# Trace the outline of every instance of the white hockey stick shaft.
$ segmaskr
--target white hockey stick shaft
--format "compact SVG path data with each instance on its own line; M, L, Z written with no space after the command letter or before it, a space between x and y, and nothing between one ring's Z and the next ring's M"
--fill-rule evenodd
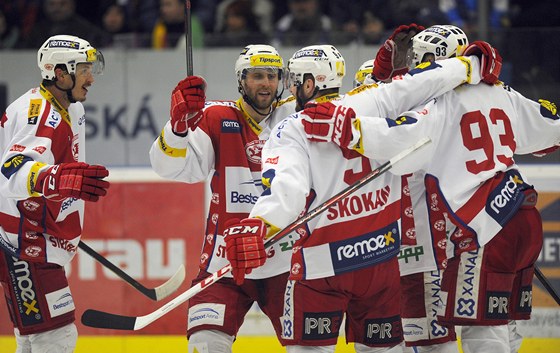
M127 330L138 330L143 328L155 321L166 314L223 277L232 270L231 266L228 264L199 283L189 289L163 306L151 313L143 316L133 317L113 314L95 310L89 309L84 312L81 319L83 324L90 327L114 329ZM380 176L390 169L397 163L415 151L431 142L431 140L426 137L411 147L403 151L364 177L332 197L323 203L307 213L267 240L264 247L268 248L285 236L326 210L331 206L349 195L364 185Z

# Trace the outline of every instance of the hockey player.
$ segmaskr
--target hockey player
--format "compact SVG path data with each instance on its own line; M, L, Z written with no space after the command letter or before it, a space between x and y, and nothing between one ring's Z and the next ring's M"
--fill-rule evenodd
M288 352L333 352L345 315L347 341L355 342L356 352L401 352L402 330L400 322L399 277L397 258L399 248L400 180L387 174L382 176L307 224L308 233L295 243L291 266L291 280L287 286L284 300L283 337ZM264 236L270 236L293 221L306 207L306 196L311 195L311 209L377 167L377 163L351 151L343 151L334 144L316 144L307 139L299 113L287 118L275 128L263 151L263 179L269 187L257 201L248 219L226 229L227 254L234 268L260 251L245 246L251 238L255 243ZM297 97L308 97L311 102L337 101L344 74L344 60L336 48L329 45L304 47L293 55L288 64L288 80L291 93ZM242 234L247 228L253 232L248 237Z
M66 35L56 35L45 41L38 51L37 59L42 78L41 85L28 91L7 107L0 121L0 146L2 157L0 184L0 279L14 328L18 352L73 352L77 338L74 313L75 307L63 266L70 262L76 252L82 229L85 201L95 201L106 194L109 183L102 179L109 175L106 167L84 163L85 135L85 119L83 103L94 80L94 75L102 72L104 65L103 55L82 38Z
M510 352L507 323L509 319L526 320L530 318L533 269L542 245L542 222L538 211L535 207L537 195L532 186L528 184L513 160L513 155L530 153L553 146L560 141L560 117L554 104L545 100L534 101L527 99L503 83L499 82L495 85L462 86L431 101L420 109L403 113L396 121L362 116L357 118L352 110L330 104L319 105L303 111L313 129L307 129L309 138L329 140L347 150L359 152L363 156L385 159L422 137L429 136L433 143L408 166L407 170L421 170L424 174L428 205L442 208L454 228L449 237L446 250L449 260L443 275L442 294L444 305L438 316L440 321L462 326L462 346L464 352ZM475 42L465 49L466 54L482 51L496 57L500 55L483 42ZM335 135L329 129L334 119L344 129ZM340 136L352 136L341 141Z
M241 96L237 101L205 101L205 83L201 77L191 76L179 82L171 96L171 117L150 149L150 158L153 169L162 177L190 183L206 181L210 177L211 199L206 228L206 234L200 259L200 271L193 284L201 281L227 264L223 234L224 226L229 219L246 218L263 189L260 179L261 165L261 149L270 134L271 129L279 121L276 114L284 109L293 112L295 102L278 103L283 75L283 61L276 49L268 45L247 45L240 54L235 64L235 71ZM188 317L188 352L230 353L233 342L246 314L255 301L271 321L279 338L281 333L279 318L282 314L282 298L287 281L292 240L288 239L269 250L267 265L251 273L243 284L231 278L225 278L190 299ZM210 308L216 315L203 315Z

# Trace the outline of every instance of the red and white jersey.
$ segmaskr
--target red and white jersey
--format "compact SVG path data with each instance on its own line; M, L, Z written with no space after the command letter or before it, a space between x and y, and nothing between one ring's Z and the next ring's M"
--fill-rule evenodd
M427 201L444 209L447 217L458 229L451 234L447 247L449 257L487 243L517 211L525 199L523 190L530 188L519 171L513 159L513 154L526 154L555 145L560 141L560 118L555 104L542 100L538 103L524 97L507 86L479 84L475 86L462 86L431 101L418 111L405 112L396 120L365 117L359 117L360 122L362 154L374 158L384 159L393 156L396 150L402 150L424 137L431 137L432 143L392 168L401 173L419 170L425 174Z
M377 116L396 118L403 111L411 109L455 88L463 83L476 84L480 82L480 66L479 59L475 56L467 56L424 63L404 76L398 76L389 84L377 84L363 85L352 90L346 94L340 103L352 107L358 115ZM441 262L445 257L445 224L439 212L433 212L428 216L423 180L418 180L414 177L408 177L408 196L412 197L411 205L403 205L402 240L402 248L399 255L399 264L402 275L435 270L437 261ZM410 222L406 222L408 216L412 216Z
M165 178L190 183L203 182L210 178L211 197L204 241L200 261L201 269L214 273L229 263L225 255L225 242L223 236L223 231L226 221L233 218L245 219L263 190L261 178L261 150L273 126L286 115L295 110L295 100L279 105L272 115L258 123L242 110L241 99L236 102L230 101L208 101L203 111L204 116L196 129L189 131L187 137L180 137L173 134L170 122L166 124L161 134L151 147L150 158L152 167L157 174ZM290 235L286 240L274 245L268 252L269 256L264 266L253 271L246 278L253 279L266 278L288 272L292 243L296 240Z
M85 117L83 105L79 102L70 104L68 110L64 109L48 91L41 86L30 90L8 106L0 121L0 147L2 155L2 164L0 180L0 247L13 256L27 261L55 263L61 265L68 263L76 253L83 225L84 201L74 198L67 198L60 202L47 200L33 190L33 185L39 172L51 165L85 160Z
M395 77L390 84L373 84L360 86L346 93L342 99L341 104L351 107L357 115L361 115L397 118L401 112L411 109L455 88L464 83L477 85L480 81L480 66L479 59L475 56L466 56L424 63L405 75Z
M310 279L326 277L367 267L383 262L397 255L400 243L401 179L387 173L353 193L307 223L307 233L295 244L291 267L291 279ZM379 166L377 162L370 160L355 152L342 150L332 143L316 143L308 140L300 120L301 113L297 113L287 118L274 129L263 150L263 181L269 188L260 196L249 217L260 217L274 229L281 229L289 225L302 213L323 203L335 194L346 188Z

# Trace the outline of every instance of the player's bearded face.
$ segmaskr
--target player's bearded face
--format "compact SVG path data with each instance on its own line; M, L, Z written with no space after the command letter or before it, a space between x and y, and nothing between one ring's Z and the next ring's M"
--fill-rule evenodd
M278 71L267 69L254 69L247 72L246 77L243 84L244 84L245 92L250 99L254 102L255 106L259 109L268 109L271 105L276 96L279 83Z

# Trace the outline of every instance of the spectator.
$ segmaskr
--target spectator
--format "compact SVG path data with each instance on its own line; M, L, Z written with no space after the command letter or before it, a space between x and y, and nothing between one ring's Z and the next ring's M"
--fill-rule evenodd
M274 4L269 0L248 0L251 4L251 10L256 19L260 31L268 35L272 33L274 21L273 16L274 11L278 4ZM236 0L224 0L216 7L216 18L215 25L213 29L214 32L219 32L224 26L224 22L226 17L225 13L230 4Z
M29 35L36 22L41 5L41 0L19 0L15 1L2 1L0 7L0 11L2 11L7 20L8 24L12 24L18 27L20 35L20 38L27 38Z
M257 22L258 20L257 16L253 11L253 3L249 0L236 0L227 2L224 14L224 18L221 22L222 26L215 34L206 38L205 43L209 46L236 46L234 47L244 46L248 43L264 43L268 42L268 38L261 30Z
M365 11L363 15L363 24L361 28L361 34L363 43L368 44L381 44L386 37L385 28L385 24L380 18L376 17L373 13L369 11Z
M0 50L5 49L11 49L15 47L18 41L20 35L20 31L18 27L12 23L9 22L9 20L0 8Z
M152 31L151 43L153 49L176 48L181 38L184 38L185 30L185 10L183 1L179 0L160 0L160 15ZM192 32L193 46L199 47L203 46L204 34L202 26L196 15L191 14L191 28Z
M224 0L204 0L202 1L191 1L192 12L200 21L203 28L206 33L210 33L214 31L215 26L216 22L216 18L218 18L217 12L222 3L228 2Z
M112 38L111 45L115 46L134 47L138 46L138 42L136 34L131 31L128 20L126 9L124 6L114 2L105 7L101 17L102 28L106 31L111 34Z
M45 18L36 23L29 36L24 43L24 48L36 48L41 46L49 37L62 33L79 37L86 40L96 47L102 47L108 45L111 40L110 34L78 15L75 10L75 0L45 0L43 4L43 9Z
M305 46L310 44L308 43L321 44L331 42L329 33L332 29L332 20L320 10L319 0L288 0L289 13L280 18L276 25L276 31L274 41L274 46Z

